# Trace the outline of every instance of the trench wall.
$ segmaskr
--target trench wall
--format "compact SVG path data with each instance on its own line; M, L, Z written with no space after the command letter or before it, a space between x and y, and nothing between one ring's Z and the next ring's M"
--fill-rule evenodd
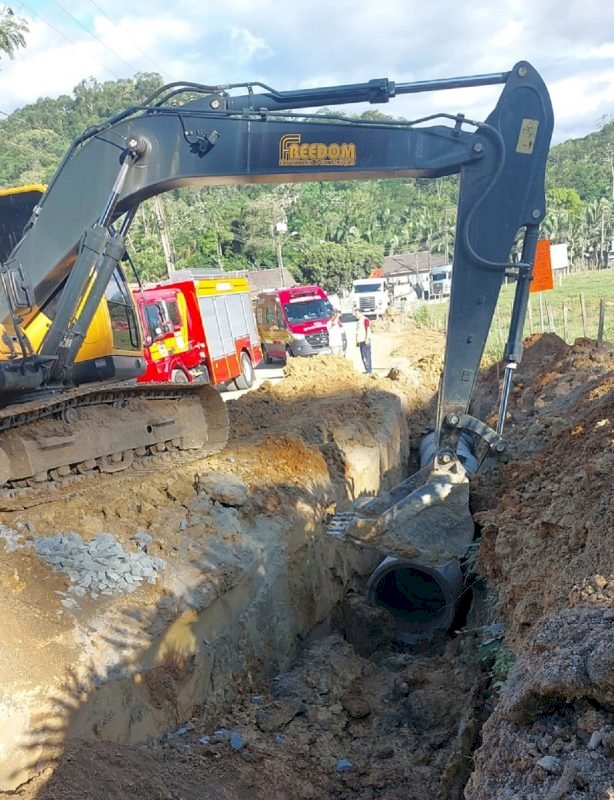
M4 641L0 662L0 790L11 790L58 761L66 738L77 737L133 744L164 735L205 707L229 703L238 692L256 691L263 679L289 667L308 639L327 631L331 615L350 586L359 585L382 558L375 553L336 541L326 533L325 523L332 510L356 497L391 487L404 477L410 449L404 400L392 393L368 432L357 433L349 422L331 429L325 443L304 445L322 466L320 475L302 483L278 486L271 493L248 490L222 503L215 495L215 481L183 502L179 535L175 530L155 584L142 585L130 594L67 595L67 575L42 563L35 546L41 537L26 537L22 531L0 524L0 551L5 546L0 573L0 632ZM158 521L158 530L177 525L172 500ZM121 536L109 525L107 530L126 546L125 522ZM44 581L40 581L41 567L47 571ZM72 532L80 534L78 518ZM71 600L58 605L58 596ZM206 471L207 461L197 471Z

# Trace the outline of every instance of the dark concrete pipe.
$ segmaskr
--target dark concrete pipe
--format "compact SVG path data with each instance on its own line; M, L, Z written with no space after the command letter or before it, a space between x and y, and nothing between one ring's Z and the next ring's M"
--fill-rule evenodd
M452 561L443 566L429 567L417 564L405 559L386 557L370 576L367 586L367 601L372 605L385 607L392 613L397 625L397 640L409 644L431 639L437 631L447 632L452 625L463 588L463 575L458 561Z
M455 560L440 566L426 566L404 559L389 556L384 559L371 575L367 584L367 601L371 604L385 607L393 614L397 627L397 640L407 644L431 639L437 631L447 632L452 625L463 589L463 576L459 561ZM475 473L479 465L471 449L471 437L463 433L459 439L457 451L458 457L468 473ZM434 461L436 449L434 433L429 433L422 439L420 447L420 466L424 467Z

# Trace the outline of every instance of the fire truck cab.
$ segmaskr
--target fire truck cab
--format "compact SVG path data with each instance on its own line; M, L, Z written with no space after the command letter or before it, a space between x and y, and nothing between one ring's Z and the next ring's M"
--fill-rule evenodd
M199 380L216 385L233 384L238 389L250 388L254 381L254 369L263 358L251 303L248 279L185 271L174 275L173 279L134 290L134 295L139 311L145 339L146 372L137 380L141 382L188 382Z

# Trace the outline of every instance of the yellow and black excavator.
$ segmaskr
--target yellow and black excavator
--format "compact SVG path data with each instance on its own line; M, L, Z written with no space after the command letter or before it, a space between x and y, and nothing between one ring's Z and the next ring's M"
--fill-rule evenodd
M0 414L0 508L14 509L46 501L89 477L133 468L150 469L152 465L185 458L186 453L199 458L225 447L228 434L228 418L223 400L213 387L201 384L186 392L176 385L151 385L143 390L131 380L144 372L143 334L123 269L118 262L105 278L104 295L90 306L87 325L75 334L78 344L69 370L65 366L51 378L58 362L53 354L41 362L47 375L40 386L30 387L32 365L48 336L66 290L66 282L61 280L38 310L31 307L23 268L2 273L2 288L11 305L10 326L0 325L0 368L9 381L3 381ZM2 261L7 260L43 199L46 186L35 185L0 191L0 220ZM70 326L82 320L94 277L86 275L79 289ZM55 344L55 353L63 353L63 345ZM11 384L17 375L17 387Z
M45 192L38 186L1 196L3 252L0 273L0 507L37 502L48 493L98 474L148 466L154 459L190 459L224 447L229 428L224 404L214 389L205 385L135 384L144 367L141 332L121 263L125 256L125 239L141 201L182 186L398 178L432 178L461 173L447 341L431 454L420 472L388 494L362 504L334 520L331 531L405 555L419 551L456 554L466 546L468 518L466 491L468 465L504 449L503 424L513 370L522 353L521 337L540 223L545 215L544 176L554 119L548 92L535 68L521 61L508 72L410 83L378 79L359 84L280 92L259 83L212 86L190 83L169 84L156 92L141 106L129 108L83 133L72 144ZM417 120L369 120L307 110L353 103L384 103L401 94L502 84L496 106L483 123L458 114L440 114ZM479 366L501 286L506 277L516 279L516 294L504 358L506 366L497 431L471 415L469 410ZM510 252L520 230L523 234L522 256L518 263L510 263Z

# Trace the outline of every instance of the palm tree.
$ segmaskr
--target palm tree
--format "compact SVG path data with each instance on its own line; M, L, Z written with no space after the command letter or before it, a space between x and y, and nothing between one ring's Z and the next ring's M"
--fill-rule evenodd
M611 201L602 197L599 201L599 224L600 228L599 235L599 253L600 269L608 266L608 254L613 235L614 205Z
M10 58L14 57L16 50L20 47L25 47L26 42L24 34L29 30L28 25L26 20L16 16L11 8L6 5L0 8L0 52L7 54Z

